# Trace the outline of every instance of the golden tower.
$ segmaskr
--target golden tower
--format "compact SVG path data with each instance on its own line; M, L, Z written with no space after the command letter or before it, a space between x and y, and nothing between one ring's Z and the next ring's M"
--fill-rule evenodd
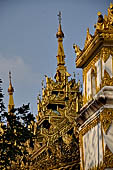
M68 80L69 74L65 65L65 57L64 53L63 42L64 34L61 27L61 14L59 11L59 24L58 31L55 36L58 38L58 42L57 63L57 67L55 76L55 80L46 76L46 83L45 88L42 81L42 98L38 97L38 106L37 125L37 129L35 133L37 134L37 138L35 139L35 143L34 148L28 148L32 155L30 159L32 161L32 165L30 166L31 170L33 169L46 170L52 170L63 169L65 170L70 168L79 169L79 156L78 137L76 129L76 125L75 120L78 116L78 112L82 104L82 96L80 90L79 92L80 83L76 82L75 78Z
M86 40L84 45L84 49L82 50L75 44L74 47L76 54L76 67L83 69L83 106L80 111L80 115L77 121L79 128L80 153L81 165L81 170L113 169L113 145L112 147L113 140L113 136L112 132L113 126L113 72L113 4L111 3L108 9L108 15L103 16L100 11L98 14L98 20L95 26L96 29L94 35L89 34L89 28L87 31Z
M11 76L11 72L9 72L9 89L8 87L9 98L8 109L8 113L10 113L11 109L15 108L14 107L14 103L13 96L14 88L12 87Z

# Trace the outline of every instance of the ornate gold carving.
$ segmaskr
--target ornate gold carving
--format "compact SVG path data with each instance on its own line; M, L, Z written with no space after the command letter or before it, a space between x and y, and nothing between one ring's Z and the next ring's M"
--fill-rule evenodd
M104 168L113 168L113 154L109 149L106 144L105 152L104 159L103 163L104 161Z
M82 135L82 136L86 134L89 130L96 126L100 121L100 114L98 117L91 122L86 126L82 128L80 132Z
M104 62L105 63L109 57L110 56L110 52L111 52L110 48L104 48L106 47L102 48L101 52L102 50L102 58Z
M113 29L113 8L111 4L110 3L110 8L108 8L108 16L105 15L103 18L103 14L102 16L101 12L99 12L97 13L98 17L98 20L96 26L95 24L96 29L95 34L99 31L104 31L102 30L106 31L110 30L111 32Z
M102 124L102 128L103 128L105 133L107 133L108 130L112 122L113 118L113 109L103 109L105 110L101 113L100 117ZM103 158L104 165L103 163L104 168L113 168L113 153L111 153L111 152L107 146L107 144L105 149L104 156L104 160Z
M87 87L87 79L86 81L87 77L87 71L88 73L89 69L91 69L95 68L95 64L100 58L101 64L101 78L102 80L100 86L98 87L96 86L96 93L98 93L102 87L106 86L104 85L111 86L113 85L113 78L111 78L107 72L108 71L104 71L104 77L102 78L102 69L103 65L102 64L102 59L105 63L111 54L113 57L113 47L103 47L99 53L98 51L98 53L90 62L83 70L83 76L85 80L85 88ZM85 95L83 97L84 104L86 104L88 100L91 100L92 98L92 96L90 96L87 100L87 90L85 89ZM96 83L97 85L97 75L96 77ZM112 60L112 65L113 63L113 58Z
M100 51L90 62L83 70L85 81L85 89L86 87L85 92L85 96L83 96L84 105L85 103L86 105L87 101L91 100L93 96L92 97L92 92L91 94L87 99L87 71L88 73L89 69L94 70L95 78L96 92L97 93L100 89L100 87L97 87L97 67L95 66L96 62L100 59L100 53L101 55ZM92 78L92 73L91 76ZM90 83L92 84L92 82ZM92 85L90 86L92 87Z
M102 87L107 86L113 86L113 77L111 78L109 74L108 74L106 70L104 70L104 78L102 80Z
M91 42L93 38L91 34L89 32L89 28L87 28L87 33L85 43L84 47L86 48L90 42Z
M95 63L100 59L100 56L101 52L98 52L98 53L87 65L84 69L85 72L87 73L89 70L90 69L94 67L95 67Z
M112 122L113 118L113 109L104 109L104 111L100 114L100 118L102 123L102 126L106 134L107 132L107 131Z
M72 142L72 135L66 134L65 135L64 134L62 138L64 142L65 143L68 145Z
M67 71L64 60L65 56L64 57L63 44L63 36L61 28L61 25L59 25L59 29L57 34L58 42L57 68L55 76L56 81L46 76L46 85L42 87L43 91L42 98L38 97L38 101L37 130L34 132L37 134L37 138L35 142L35 147L31 151L31 156L33 163L30 169L41 169L39 170L48 169L46 170L53 169L57 169L65 167L65 166L70 168L79 169L79 151L78 142L76 142L75 139L78 141L78 129L75 122L75 118L79 115L77 115L82 105L82 94L79 90L80 86L80 82L76 82L75 78L70 80L67 78L71 75ZM77 46L77 54L81 51L79 50Z
M103 17L101 13L102 12L98 12L97 14L98 16L98 20L96 26L95 24L96 30L96 31L99 30L103 30L105 27L105 25Z
M82 50L79 48L80 47L75 44L73 44L73 48L75 49L75 54L76 52L77 57L81 55L80 54L82 53Z

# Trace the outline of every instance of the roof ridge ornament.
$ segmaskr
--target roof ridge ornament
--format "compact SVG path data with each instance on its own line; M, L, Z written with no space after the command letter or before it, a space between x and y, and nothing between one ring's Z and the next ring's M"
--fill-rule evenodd
M73 43L73 47L75 51L77 57L81 55L82 51L79 47L78 45L74 44Z
M94 37L90 34L89 29L88 27L87 29L87 33L85 43L84 47L85 45L85 49L89 43L90 43L93 38Z
M113 9L113 4L111 2L110 5L110 9Z
M110 7L108 9L108 15L105 15L104 18L100 11L97 13L98 17L98 20L96 25L95 26L96 30L95 33L99 32L97 31L101 31L105 30L103 31L113 30L113 4L111 3L110 2Z

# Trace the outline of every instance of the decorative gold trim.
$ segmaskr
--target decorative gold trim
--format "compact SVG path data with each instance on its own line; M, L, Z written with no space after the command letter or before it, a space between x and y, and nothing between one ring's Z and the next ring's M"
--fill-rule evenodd
M81 133L80 132L79 139L79 146L81 149L82 153L81 154L81 159L83 160L80 160L81 168L81 170L84 170L85 166L84 158L84 154L83 141L83 137Z
M87 65L83 70L87 73L89 70L90 69L93 67L94 67L95 64L100 58L101 51L99 52L98 53L90 62L90 63L87 64Z
M100 51L92 60L83 70L83 72L85 80L85 89L86 87L85 92L85 96L83 96L83 102L84 100L83 104L86 104L88 100L91 100L92 98L92 91L91 94L89 97L88 95L88 99L87 97L87 74L90 69L92 70L90 71L94 70L96 77L96 81L95 86L96 84L96 94L100 89L100 87L97 87L97 67L95 66L96 62L100 59ZM91 83L91 89L92 87L92 82ZM92 78L90 79L92 80Z
M107 72L108 71L104 70L104 77L102 77L102 72L103 68L102 61L102 59L104 63L105 63L111 54L112 58L112 71L113 69L113 47L103 47L98 53L90 62L83 70L83 76L85 79L85 95L83 97L83 102L84 100L83 104L85 105L87 102L87 101L92 99L92 95L87 98L87 74L89 70L94 68L96 76L96 93L98 93L102 87L106 86L105 85L109 86L113 86L113 77L111 78ZM95 66L96 62L100 59L101 65L101 82L100 86L97 87L97 67ZM112 73L113 75L113 70ZM92 88L92 85L91 86Z
M112 78L113 76L113 54L112 56Z
M101 121L101 129L102 139L102 143L103 155L104 157L104 142L103 129L103 125ZM100 114L100 116L100 122L102 119Z
M104 109L104 111L100 114L102 125L103 128L105 133L107 133L107 131L112 122L113 118L113 109L109 108L110 109Z
M111 124L111 122L113 119L113 109L107 109L107 108L103 110L97 118L90 122L87 126L83 127L84 128L80 130L79 141L80 139L80 146L82 153L81 152L82 160L81 162L82 166L80 167L84 167L81 169L84 170L85 166L84 159L84 154L83 141L83 137L88 131L94 127L99 123L101 122L101 129L102 139L102 143L103 155L105 155L103 159L103 162L109 162L105 164L106 163L102 163L98 166L100 167L94 167L90 169L93 170L98 170L96 169L104 170L105 167L108 167L108 166L110 162L110 160L113 160L113 154L111 155L110 153L106 152L106 149L104 152L104 143L103 130L104 128L105 133L106 133L108 129ZM111 166L110 167L111 167L112 164L112 168L113 167L113 163L109 165Z
M97 125L99 122L100 124L100 115L95 119L82 129L81 130L80 132L82 135L83 136L91 129Z
M107 86L113 86L113 76L112 79L106 70L104 70L104 78L102 80L102 87Z

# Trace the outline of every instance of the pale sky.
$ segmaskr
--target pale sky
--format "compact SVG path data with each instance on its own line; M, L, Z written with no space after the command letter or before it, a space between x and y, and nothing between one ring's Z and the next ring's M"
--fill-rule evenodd
M90 33L94 35L94 25L97 21L97 12L100 11L103 15L106 14L111 1L113 4L113 1L107 0L0 0L0 77L3 81L3 88L5 96L5 101L6 107L8 104L8 93L7 91L9 83L8 75L9 69L12 73L12 83L15 91L14 96L15 107L21 106L22 104L26 104L30 102L31 111L36 115L37 113L37 96L41 91L41 81L45 79L44 75L48 75L50 77L54 77L57 65L56 54L57 56L57 43L56 34L58 27L58 19L57 15L60 10L62 13L62 28L65 36L64 41L64 50L66 57L66 63L68 72L73 76L73 72L80 73L80 79L82 79L82 72L75 67L75 58L76 58L73 47L74 43L80 46L81 49L83 49L86 36L86 31L89 26Z

